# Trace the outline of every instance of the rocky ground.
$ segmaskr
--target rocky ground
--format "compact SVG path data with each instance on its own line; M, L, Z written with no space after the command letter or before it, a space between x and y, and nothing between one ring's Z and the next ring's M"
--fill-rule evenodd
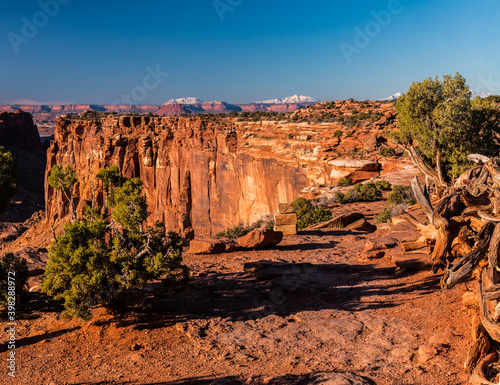
M462 370L470 341L470 317L461 302L463 286L445 292L439 288L439 277L427 271L397 269L391 261L392 255L398 254L397 248L387 250L381 259L361 260L357 257L367 243L391 237L400 239L418 235L409 227L399 223L395 233L389 225L380 225L375 233L330 229L305 231L285 238L277 248L266 250L253 250L211 255L185 255L185 262L191 269L192 277L189 287L181 293L152 300L147 311L116 317L97 308L91 323L59 319L60 305L46 298L38 292L39 277L31 278L30 307L36 310L20 314L16 355L18 364L17 379L13 381L3 372L0 383L39 384L230 384L234 383L263 384L465 384L470 376ZM362 211L373 224L373 214L379 211L384 202L345 205L336 211ZM0 356L5 363L6 345L2 345ZM7 336L5 332L0 341L5 344Z

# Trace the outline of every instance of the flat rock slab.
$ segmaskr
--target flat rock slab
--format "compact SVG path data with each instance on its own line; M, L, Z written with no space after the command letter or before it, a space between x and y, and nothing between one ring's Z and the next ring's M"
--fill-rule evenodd
M391 260L395 265L401 268L420 270L426 270L431 269L433 264L429 254L396 254L391 256Z
M339 215L327 221L308 227L307 229L311 229L334 228L344 228L351 224L356 222L359 220L365 219L365 217L362 213L356 212L351 213Z

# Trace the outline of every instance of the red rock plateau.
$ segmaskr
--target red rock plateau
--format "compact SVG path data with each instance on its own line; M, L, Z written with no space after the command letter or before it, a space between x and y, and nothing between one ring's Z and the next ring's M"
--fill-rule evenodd
M54 164L71 165L77 172L79 181L74 195L82 198L77 202L77 211L81 214L92 199L91 180L96 189L98 202L102 202L103 193L94 177L101 167L117 164L127 178L139 177L143 180L152 221L163 220L169 228L184 232L194 232L196 237L206 237L238 224L250 224L269 214L277 212L279 202L290 202L304 194L315 196L330 191L342 177L347 177L354 182L364 180L403 168L401 161L388 160L378 155L378 148L387 141L383 131L393 127L394 110L391 104L375 103L366 107L375 115L366 116L350 128L338 122L315 123L286 121L266 121L250 122L235 118L163 117L102 115L96 120L81 120L77 117L58 119L54 140L49 148L46 176ZM322 115L325 109L333 116L351 116L362 112L361 106L355 103L346 102L299 110L294 114ZM68 215L68 204L50 188L46 186L46 211L49 221L52 225ZM373 116L383 118L374 121Z

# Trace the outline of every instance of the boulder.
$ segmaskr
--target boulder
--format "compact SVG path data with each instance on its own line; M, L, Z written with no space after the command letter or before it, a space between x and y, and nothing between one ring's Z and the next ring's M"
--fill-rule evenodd
M243 236L237 239L237 243L242 247L247 248L262 248L276 246L282 241L283 237L283 232L279 231L268 230L260 229L256 229Z
M218 240L212 239L205 239L203 240L194 240L190 242L189 247L189 252L192 254L202 254L221 253L226 251L226 247L225 243Z

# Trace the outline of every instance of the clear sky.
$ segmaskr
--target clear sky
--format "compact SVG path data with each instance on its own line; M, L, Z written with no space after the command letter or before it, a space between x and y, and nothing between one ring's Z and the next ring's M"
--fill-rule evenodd
M4 1L0 18L0 104L31 100L41 103L79 103L110 104L127 100L134 104L160 104L171 98L194 96L206 101L220 100L235 103L246 103L298 93L325 100L354 98L360 100L381 98L407 89L414 80L460 72L475 91L500 94L500 0L368 0L364 1L224 0L143 1L115 0L74 0Z

